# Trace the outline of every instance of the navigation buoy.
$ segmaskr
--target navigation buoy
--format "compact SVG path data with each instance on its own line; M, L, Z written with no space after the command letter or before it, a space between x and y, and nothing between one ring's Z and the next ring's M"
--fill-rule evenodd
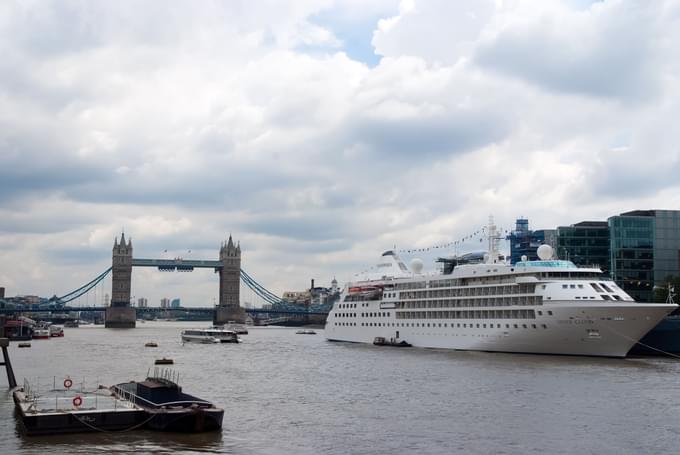
M80 407L82 404L82 398L79 396L75 396L72 401L74 407Z
M66 378L63 383L63 384L66 389L70 389L72 386L72 380L70 378Z

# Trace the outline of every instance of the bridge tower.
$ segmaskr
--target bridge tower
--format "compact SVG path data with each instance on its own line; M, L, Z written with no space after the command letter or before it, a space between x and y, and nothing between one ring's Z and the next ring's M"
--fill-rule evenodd
M133 249L131 239L126 242L123 232L119 243L117 237L114 241L112 252L112 289L111 306L106 309L105 327L110 328L134 328L136 324L136 313L135 309L130 307L132 264L132 259Z
M244 324L246 315L244 309L240 307L240 272L241 254L240 243L235 245L230 234L227 242L222 243L220 250L219 259L223 266L219 271L220 276L219 293L219 304L215 309L214 324L219 325L232 321Z

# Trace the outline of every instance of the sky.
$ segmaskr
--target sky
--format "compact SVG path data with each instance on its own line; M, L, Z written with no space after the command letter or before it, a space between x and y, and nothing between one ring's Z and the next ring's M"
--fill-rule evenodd
M123 0L119 1L7 0L0 2L0 283L9 295L64 295L110 267L113 241L123 230L133 243L135 258L217 259L220 244L230 235L242 245L242 269L275 294L308 288L311 279L326 287L334 277L342 284L372 264L386 249L403 249L406 261L420 256L428 269L435 255L407 252L459 240L486 225L491 214L500 227L511 230L517 217L528 217L532 229L550 228L609 217L633 209L680 209L680 0L624 1L347 0L229 1ZM161 297L180 298L185 305L204 306L217 298L218 277L206 270L177 274L135 268L131 293L156 305Z

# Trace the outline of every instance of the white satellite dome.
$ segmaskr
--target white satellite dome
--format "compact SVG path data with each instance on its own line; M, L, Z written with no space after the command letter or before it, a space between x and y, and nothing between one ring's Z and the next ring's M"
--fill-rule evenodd
M552 258L553 254L553 250L551 246L546 244L545 244L538 246L537 253L539 259L544 260L548 260Z
M422 260L418 258L414 258L411 262L411 269L414 273L419 274L421 273L423 268L423 264Z

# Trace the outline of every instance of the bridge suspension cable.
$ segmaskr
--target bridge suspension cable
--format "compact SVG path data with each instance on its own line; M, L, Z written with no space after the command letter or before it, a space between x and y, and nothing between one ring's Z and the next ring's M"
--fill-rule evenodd
M49 299L60 303L67 303L80 297L88 292L98 284L111 272L112 268L110 266L109 268L89 282L77 289L60 297Z
M244 271L241 268L240 275L241 273L241 278L248 287L253 290L256 294L269 303L274 304L282 304L287 303L279 297L274 294L266 289L258 283Z
M311 306L296 305L281 298L265 288L244 271L240 269L240 276L243 282L258 296L267 303L271 304L274 309L292 309L306 311L317 311L319 310L327 312L330 305L326 304ZM51 298L50 301L55 302L62 305L72 301L86 294L94 288L95 290L95 302L96 300L96 285L101 284L108 275L112 271L112 267L109 268L87 283L75 290L61 296Z

